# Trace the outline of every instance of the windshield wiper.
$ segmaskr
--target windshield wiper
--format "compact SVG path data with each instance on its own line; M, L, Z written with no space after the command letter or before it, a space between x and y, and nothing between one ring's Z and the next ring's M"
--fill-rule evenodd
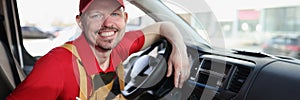
M276 57L262 52L254 52L250 51L240 50L232 49L232 50L234 54L238 54L250 56L261 57L271 57L273 58Z

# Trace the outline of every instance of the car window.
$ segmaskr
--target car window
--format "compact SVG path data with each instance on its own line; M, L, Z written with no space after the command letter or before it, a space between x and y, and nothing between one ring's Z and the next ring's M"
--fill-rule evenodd
M45 55L49 51L55 47L59 46L66 42L74 39L79 36L80 32L80 28L77 26L76 22L75 17L78 13L78 8L79 0L66 0L62 1L54 0L45 1L35 0L27 0L25 1L21 0L17 0L20 18L21 27L22 31L23 39L23 44L28 53L33 56L37 57ZM135 30L140 29L147 25L155 23L155 21L138 8L126 1L125 2L126 7L125 11L129 14L128 23L126 30L127 31ZM35 6L31 6L34 2ZM34 10L37 8L42 10ZM68 4L67 8L65 4Z
M283 38L277 37L279 38L276 38L272 39L274 44L281 44L281 45L285 44L285 39Z
M186 41L199 42L203 42L197 37L201 37L212 43L219 44L223 47L229 49L235 49L268 53L273 50L266 49L266 44L274 43L272 41L286 45L291 44L298 44L294 39L285 39L273 40L273 38L279 35L300 35L299 23L300 15L300 7L297 1L287 0L284 4L282 0L266 3L258 1L256 5L248 2L243 2L232 0L226 2L221 0L201 0L193 2L182 0L161 0L164 4L183 19L199 33L196 35L184 35ZM33 56L41 56L47 53L49 50L77 37L80 32L80 30L76 24L75 17L78 13L78 8L79 0L66 0L62 1L50 0L46 1L34 0L17 0L19 11L21 26L30 26L38 29L42 32L33 37L47 37L42 39L38 38L22 39L26 50ZM129 19L126 31L137 29L139 29L156 21L154 20L138 8L126 1L126 10L129 14ZM277 52L277 54L287 54L286 57L291 55L288 53L281 53ZM224 6L220 4L224 2ZM41 10L36 10L37 7ZM296 58L300 58L300 57L295 56ZM65 4L68 4L67 8ZM33 6L32 4L37 4ZM299 53L295 54L300 55Z
M126 7L125 10L127 12L129 16L128 22L126 27L126 31L128 31L140 29L148 25L150 25L154 23L155 23L154 19L153 19L137 7L126 1L125 4Z
M287 42L288 45L297 45L297 41L298 43L297 39L288 39Z

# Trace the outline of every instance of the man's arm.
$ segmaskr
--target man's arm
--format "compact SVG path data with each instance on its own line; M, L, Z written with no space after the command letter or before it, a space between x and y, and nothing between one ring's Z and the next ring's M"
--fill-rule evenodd
M158 23L148 26L142 29L143 32L145 36L145 42L142 48L143 49L147 48L149 46L158 40L161 36L166 38L172 45L172 52L169 59L168 64L168 68L167 77L169 77L172 73L172 68L174 67L175 70L174 75L174 83L175 87L180 88L181 88L185 80L187 80L189 76L190 72L190 67L186 49L186 45L184 43L183 38L179 31L173 23L167 22L158 22Z
M42 58L38 60L30 73L22 83L16 87L16 89L5 99L10 100L56 100L59 94L62 89L63 83L62 78L65 76L62 68L66 67L59 64L57 63L61 61L59 61L53 57L54 58L49 58L49 55L46 62L45 56Z

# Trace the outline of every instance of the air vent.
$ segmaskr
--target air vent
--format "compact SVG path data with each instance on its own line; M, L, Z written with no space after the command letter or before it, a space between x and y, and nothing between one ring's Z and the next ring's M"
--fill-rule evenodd
M229 90L233 92L238 93L240 90L242 86L245 82L247 78L251 71L251 69L249 68L247 68L243 66L237 66L236 69L237 70L235 70L230 83L228 89Z

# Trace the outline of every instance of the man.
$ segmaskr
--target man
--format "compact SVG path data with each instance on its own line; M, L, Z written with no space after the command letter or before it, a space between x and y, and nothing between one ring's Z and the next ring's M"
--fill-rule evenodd
M128 14L123 10L125 9L123 0L80 0L80 5L79 9L80 13L76 18L77 23L82 30L82 34L76 40L69 42L62 46L54 49L37 61L31 73L27 77L7 99L20 99L25 100L30 99L43 100L66 99L70 99L74 100L75 98L86 99L100 99L123 98L119 94L123 87L122 85L117 86L115 83L122 84L122 81L114 81L122 79L122 63L130 54L144 49L153 43L161 37L164 37L171 42L173 48L168 63L168 69L167 76L169 77L172 73L173 68L175 69L174 73L174 83L175 87L181 88L184 81L188 78L190 69L186 49L186 47L180 34L173 24L165 22L161 22L147 27L141 30L133 31L125 33L125 28ZM113 89L117 88L117 92Z

